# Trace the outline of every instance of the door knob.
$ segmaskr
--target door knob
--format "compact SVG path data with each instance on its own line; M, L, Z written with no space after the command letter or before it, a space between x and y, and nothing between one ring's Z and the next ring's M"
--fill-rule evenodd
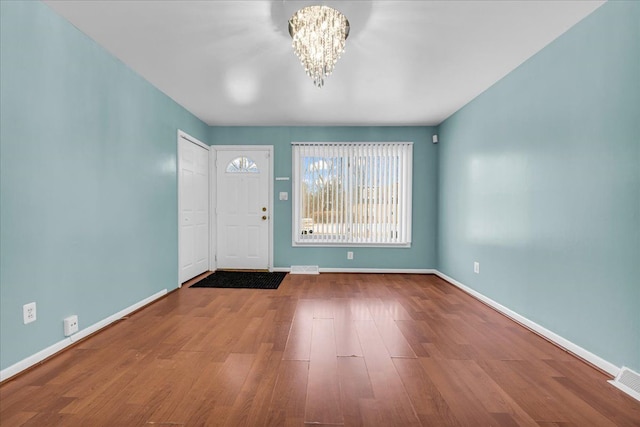
M263 221L267 219L267 216L265 215L263 215L262 218Z

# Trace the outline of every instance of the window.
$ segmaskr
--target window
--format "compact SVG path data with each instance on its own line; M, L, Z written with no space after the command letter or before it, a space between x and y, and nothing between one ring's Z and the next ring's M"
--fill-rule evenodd
M259 173L259 170L255 162L251 159L247 157L238 157L229 162L226 168L226 173Z
M293 244L299 246L356 246L391 246L408 247L411 243L412 142L398 143L293 143Z

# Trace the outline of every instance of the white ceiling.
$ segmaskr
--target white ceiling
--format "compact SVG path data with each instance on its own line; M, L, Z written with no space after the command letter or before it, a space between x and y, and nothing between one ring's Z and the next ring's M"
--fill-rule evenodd
M350 21L351 30L344 53L322 89L316 88L292 51L287 21L296 10L314 2L285 0L237 1L70 1L48 0L49 6L170 97L209 125L437 125L601 5L599 1L321 1L342 11Z

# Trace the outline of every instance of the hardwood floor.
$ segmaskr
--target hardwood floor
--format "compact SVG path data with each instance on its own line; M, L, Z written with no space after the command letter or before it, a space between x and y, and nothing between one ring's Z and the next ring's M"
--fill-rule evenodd
M173 293L0 387L0 425L6 426L278 426L328 425L366 426L640 426L640 403L606 383L608 377L433 275L322 274L318 276L287 276L278 290L183 288Z

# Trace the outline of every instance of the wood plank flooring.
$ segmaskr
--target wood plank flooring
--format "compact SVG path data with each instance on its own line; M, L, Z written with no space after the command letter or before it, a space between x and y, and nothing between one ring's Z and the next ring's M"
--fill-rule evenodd
M640 426L640 403L606 383L608 377L433 275L322 274L318 276L288 275L278 290L214 289L184 287L25 373L0 385L0 426L12 426L416 426Z

